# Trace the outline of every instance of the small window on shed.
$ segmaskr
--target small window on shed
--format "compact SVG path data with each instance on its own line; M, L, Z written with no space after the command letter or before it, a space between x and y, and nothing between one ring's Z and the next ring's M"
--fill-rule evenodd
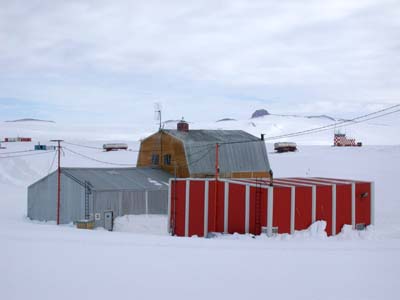
M159 155L157 154L152 154L152 164L155 165L159 165Z
M171 154L165 154L164 157L164 165L171 165Z

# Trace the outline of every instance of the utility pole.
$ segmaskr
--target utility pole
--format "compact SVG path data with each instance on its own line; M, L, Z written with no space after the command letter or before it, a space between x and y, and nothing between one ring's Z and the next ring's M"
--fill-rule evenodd
M57 195L57 209L56 214L57 218L57 225L61 224L60 223L60 206L61 188L61 146L61 142L63 142L63 140L58 139L56 140L49 140L52 142L56 142L58 143L57 147L58 157L58 176Z
M217 233L217 222L218 204L218 186L219 168L219 145L220 144L216 143L216 151L215 156L216 154L215 165L215 196L214 215L214 221L215 227L214 229Z

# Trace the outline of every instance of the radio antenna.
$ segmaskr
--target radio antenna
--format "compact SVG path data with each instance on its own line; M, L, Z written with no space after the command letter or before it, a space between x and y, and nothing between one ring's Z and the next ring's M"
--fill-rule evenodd
M154 105L155 120L158 121L159 121L159 130L163 129L162 128L162 108L161 103L157 102Z

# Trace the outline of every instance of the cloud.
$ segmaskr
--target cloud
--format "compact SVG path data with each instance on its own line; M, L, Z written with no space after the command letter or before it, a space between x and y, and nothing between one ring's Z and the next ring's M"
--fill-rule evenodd
M296 103L311 111L339 107L344 111L370 103L399 103L400 83L399 33L400 27L400 4L396 1L383 0L355 1L159 1L33 1L3 1L0 6L0 86L4 97L16 97L24 99L40 99L43 103L63 105L68 109L102 114L109 111L120 112L128 118L127 109L140 106L151 111L153 101L164 101L168 107L181 110L193 115L204 105L225 110L229 107L239 116L245 107L272 105L273 109L290 111ZM317 106L316 103L331 103ZM333 106L340 101L343 105Z

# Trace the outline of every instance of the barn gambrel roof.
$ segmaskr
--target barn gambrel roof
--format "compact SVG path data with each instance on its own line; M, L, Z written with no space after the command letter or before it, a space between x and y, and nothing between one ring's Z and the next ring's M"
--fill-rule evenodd
M264 141L242 130L190 130L186 132L175 130L163 130L168 134L178 139L183 143L188 166L190 174L213 174L215 171L215 144L219 143L219 164L221 173L244 172L270 172L270 167L268 159L266 146Z

